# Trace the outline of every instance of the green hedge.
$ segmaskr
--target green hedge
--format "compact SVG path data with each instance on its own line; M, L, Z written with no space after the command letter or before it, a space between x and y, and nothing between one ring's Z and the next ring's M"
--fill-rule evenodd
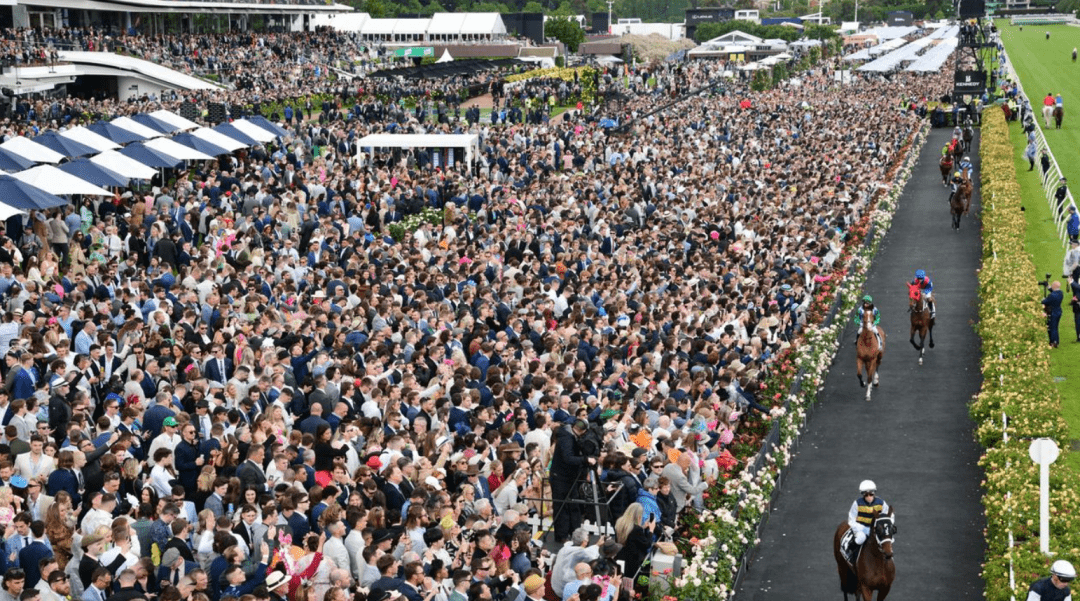
M1047 575L1051 560L1039 551L1039 471L1027 455L1031 439L1042 437L1054 438L1064 453L1068 453L1068 429L1061 413L1061 399L1051 379L1049 347L1035 267L1025 247L1026 222L1021 213L1022 200L1014 165L1008 127L1000 111L986 111L981 131L983 247L983 263L979 275L980 310L978 330L982 340L982 388L970 407L978 441L986 448L980 464L985 471L983 503L987 522L986 535L987 555L983 573L988 601L1006 601L1026 598L1028 584ZM1051 467L1051 550L1056 553L1055 559L1067 559L1080 566L1080 482L1071 470ZM1010 590L1009 579L1010 560L1015 570L1016 589ZM1003 416L1008 416L1008 440L1002 435ZM1008 537L1010 529L1016 542L1010 547Z

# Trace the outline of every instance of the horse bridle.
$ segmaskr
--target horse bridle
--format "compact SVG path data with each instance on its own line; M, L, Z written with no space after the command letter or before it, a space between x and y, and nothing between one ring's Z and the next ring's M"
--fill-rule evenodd
M880 549L885 543L893 543L896 530L896 528L893 515L881 515L875 520L874 524L873 533ZM883 538L878 535L877 523L881 521L886 521L888 524L885 529L885 537ZM886 555L886 559L891 559L891 555Z

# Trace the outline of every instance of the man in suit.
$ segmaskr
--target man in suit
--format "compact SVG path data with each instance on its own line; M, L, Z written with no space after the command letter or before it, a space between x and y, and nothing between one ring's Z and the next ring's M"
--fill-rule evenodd
M370 586L371 595L376 595L376 591L399 591L403 581L395 576L400 562L392 553L386 553L376 561L376 566L379 571L380 577L374 582Z
M324 374L320 374L313 378L314 389L308 395L308 407L310 412L314 414L314 406L317 405L321 406L320 416L328 416L334 408L326 391L326 378Z
M226 357L224 348L220 345L214 345L211 350L211 357L205 362L203 372L207 379L219 383L222 387L233 375L233 368L232 361Z
M243 541L247 548L248 552L248 556L255 556L263 537L266 532L266 527L258 522L258 508L250 504L246 504L241 507L241 521L233 528L232 532Z
M130 569L126 569L117 576L118 588L111 596L107 598L107 601L146 601L145 593L136 588L137 576L134 570ZM46 601L43 597L42 601Z
M229 479L219 476L213 481L213 492L206 500L204 504L204 509L209 509L213 512L215 517L221 517L226 512L223 503L223 496L227 491Z
M53 557L53 552L45 536L45 523L40 520L36 520L30 524L31 537L28 544L19 551L18 558L18 564L24 571L26 575L25 587L30 588L36 587L41 578L40 563L42 559Z
M400 487L403 477L401 469L397 465L393 465L384 472L386 481L383 487L383 492L386 497L386 505L389 515L394 515L399 516L406 499Z
M13 523L15 531L13 536L8 537L4 544L4 563L5 567L15 567L24 568L19 562L19 553L33 541L31 526L32 520L28 512L21 512L15 516Z
M115 354L116 347L114 341L108 340L105 345L103 354L97 360L100 369L102 380L107 383L113 375L120 375L124 362L122 358Z
M344 543L350 559L350 571L354 579L359 583L363 576L366 566L362 556L365 544L361 529L364 513L360 510L350 508L346 513L346 519L350 527L348 535L344 538Z
M84 590L82 597L82 601L105 601L109 595L111 579L111 574L109 570L103 567L98 567L93 570L89 584Z
M248 451L248 457L246 461L237 468L236 476L241 480L243 490L253 486L259 490L266 490L267 481L263 467L263 461L265 453L264 447L260 445L252 445Z
M29 439L30 452L17 455L15 462L15 471L29 481L47 478L50 473L55 469L55 460L43 453L44 445L44 438L35 432Z
M193 499L197 489L197 480L205 459L196 445L196 426L189 422L181 428L181 440L174 450L174 465L178 472L178 478L185 490L187 499Z
M346 529L344 522L340 520L328 525L326 532L328 536L323 545L323 552L324 556L332 561L337 568L345 570L351 570L351 563L349 558L349 554L344 542L344 537Z
M189 572L199 568L198 564L185 560L178 549L174 548L170 548L162 554L161 563L158 569L157 577L162 586L177 586L182 578Z
M44 520L48 510L54 502L54 497L44 494L42 488L42 483L37 480L29 480L27 489L28 493L28 498L25 504L25 511L30 514L33 520Z
M169 540L162 551L163 556L168 551L175 548L186 562L195 562L194 554L187 542L190 536L191 526L187 519L179 518L170 523L170 528L173 536Z

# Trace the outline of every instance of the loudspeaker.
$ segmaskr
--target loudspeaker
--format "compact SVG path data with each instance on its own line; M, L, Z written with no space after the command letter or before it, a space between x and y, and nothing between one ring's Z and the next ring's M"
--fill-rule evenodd
M226 108L224 103L209 103L208 108L208 115L207 120L212 123L220 123L226 120Z
M180 116L186 119L194 121L198 119L199 115L199 110L196 104L190 101L184 101L180 106L178 111Z
M592 15L592 29L594 35L603 34L607 34L609 31L610 24L607 12L594 12Z

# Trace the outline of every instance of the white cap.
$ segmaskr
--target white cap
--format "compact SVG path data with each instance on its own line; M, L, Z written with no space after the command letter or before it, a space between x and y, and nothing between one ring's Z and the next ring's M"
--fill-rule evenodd
M1057 576L1061 579L1071 580L1076 578L1076 572L1072 564L1064 560L1056 560L1051 567L1051 574Z
M860 483L859 488L860 492L870 491L875 492L877 488L875 483L870 480L865 480Z

